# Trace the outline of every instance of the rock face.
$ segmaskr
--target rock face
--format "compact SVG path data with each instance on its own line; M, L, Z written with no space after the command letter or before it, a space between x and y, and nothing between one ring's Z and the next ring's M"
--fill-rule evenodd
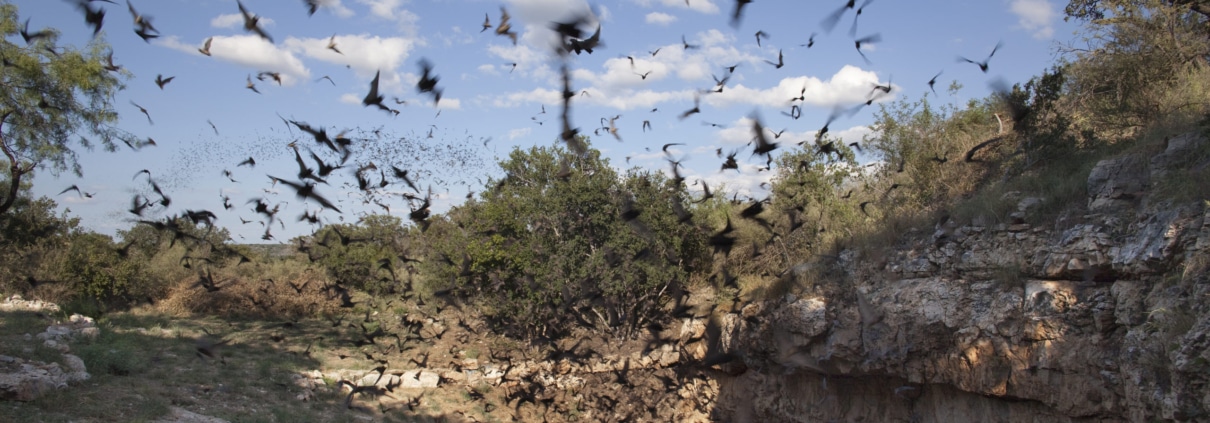
M751 371L722 384L717 406L722 416L751 421L1074 422L1210 421L1210 208L1202 204L1153 203L1148 189L1170 164L1207 139L1188 136L1172 140L1165 151L1152 157L1130 156L1100 162L1089 176L1085 213L1042 226L1031 226L1023 220L979 226L938 227L933 238L906 234L890 255L874 257L872 252L845 251L828 276L801 282L812 287L796 296L749 306L762 310L756 318L733 319L736 325L724 325L725 349L742 357ZM1022 204L1018 213L1032 213L1035 204Z

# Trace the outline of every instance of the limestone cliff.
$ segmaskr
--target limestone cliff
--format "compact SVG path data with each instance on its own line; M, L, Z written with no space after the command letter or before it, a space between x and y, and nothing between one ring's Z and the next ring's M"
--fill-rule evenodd
M807 288L785 298L750 304L741 311L724 316L723 348L741 357L749 370L721 384L715 415L736 421L999 422L1210 421L1210 211L1202 200L1179 203L1158 200L1150 188L1172 166L1206 166L1210 163L1188 163L1188 154L1205 145L1206 138L1188 135L1169 140L1164 151L1151 155L1131 154L1099 162L1088 178L1088 198L1072 199L1073 207L1043 225L1026 224L1039 201L1019 192L1019 210L1005 223L948 222L902 235L892 250L846 250L836 258L802 264L788 274Z

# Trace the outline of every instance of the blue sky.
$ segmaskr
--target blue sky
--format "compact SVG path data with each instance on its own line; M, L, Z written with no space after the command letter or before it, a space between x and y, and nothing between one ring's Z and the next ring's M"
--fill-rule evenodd
M734 2L714 0L630 0L590 3L579 0L323 0L319 11L309 18L303 1L245 0L246 9L259 16L273 44L245 31L235 0L140 0L133 4L161 33L148 44L137 36L125 4L92 3L107 9L103 35L114 51L114 61L133 74L115 100L120 128L158 143L139 151L81 152L84 177L41 171L35 179L35 194L50 196L92 230L111 234L132 225L131 196L149 190L145 178L131 178L146 168L174 201L168 209L149 213L150 218L192 209L212 209L238 242L258 243L265 229L247 202L255 197L282 204L282 223L273 224L274 243L314 230L295 217L320 208L314 201L303 201L266 175L294 180L298 170L289 143L324 154L310 136L286 126L278 116L326 128L331 135L347 130L358 140L359 154L317 189L345 213L321 212L325 222L355 221L360 214L385 210L362 199L351 170L373 161L390 175L389 164L413 171L422 190L432 186L435 213L462 202L469 191L481 191L488 176L500 176L496 163L515 146L553 145L558 135L561 84L550 44L556 37L549 24L588 12L601 24L601 48L571 58L574 90L572 122L588 135L614 115L622 142L603 132L592 140L618 168L635 166L668 170L660 145L686 143L672 149L684 162L690 183L699 178L761 199L769 193L758 185L772 174L755 170L764 163L758 157L741 164L741 173L720 173L715 149L740 150L752 138L748 117L757 112L769 129L786 131L779 140L785 151L814 136L834 107L866 102L875 84L893 83L892 95L877 101L923 96L929 79L940 70L937 102L960 104L988 94L987 81L997 77L1021 83L1053 64L1055 44L1071 41L1076 26L1062 21L1062 4L1052 0L878 0L868 4L858 20L857 38L879 33L883 41L862 48L869 64L857 52L850 34L855 12L848 9L830 34L819 26L824 17L844 6L845 1L757 1L748 5L738 28L728 25ZM63 33L59 44L83 46L92 38L81 13L70 1L13 0L33 28L54 27ZM875 107L831 124L829 132L854 142L867 134ZM439 103L415 90L421 57L432 63L444 95ZM403 184L392 184L372 198L406 219L409 209ZM693 107L695 92L715 88L714 79L739 64L722 93L701 95L701 113L680 121L676 116ZM360 104L376 72L381 72L380 91L398 116ZM506 7L519 43L480 29L486 13L494 26ZM980 61L1001 41L986 75L976 65L956 62L959 55ZM783 115L804 86L806 91L799 120ZM255 78L262 70L281 74L282 84ZM74 183L93 197L57 193ZM965 86L955 97L943 90L954 80ZM776 61L780 49L786 65L778 70L764 61ZM211 57L196 51L211 36ZM154 82L157 76L175 78L161 90ZM250 156L258 162L255 168L235 166ZM221 195L227 195L234 208L224 211ZM130 102L148 108L152 123ZM681 37L701 48L684 50ZM250 77L261 95L245 88ZM769 33L757 46L756 31ZM802 47L815 32L814 47ZM343 55L326 48L332 40Z

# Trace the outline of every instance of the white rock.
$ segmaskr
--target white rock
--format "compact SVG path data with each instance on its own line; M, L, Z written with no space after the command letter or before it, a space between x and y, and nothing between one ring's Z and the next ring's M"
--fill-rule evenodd
M399 378L400 388L434 388L438 386L439 382L439 378L438 374L433 372L420 370L410 370L403 373Z

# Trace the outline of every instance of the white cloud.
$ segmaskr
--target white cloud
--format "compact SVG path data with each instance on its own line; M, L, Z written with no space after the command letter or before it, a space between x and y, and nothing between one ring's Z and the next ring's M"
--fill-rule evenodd
M702 44L702 49L684 50L680 43L661 46L657 55L651 55L646 50L632 53L633 67L630 59L626 57L607 59L600 70L577 69L573 75L577 85L585 85L603 92L608 96L618 94L629 94L629 90L642 88L670 77L674 77L683 81L713 83L712 75L723 75L723 68L747 62L751 64L760 63L762 58L743 52L725 43L734 39L722 34L713 31L699 34L692 43ZM641 74L647 74L645 80ZM702 88L709 88L704 83Z
M602 21L610 21L612 17L612 13L606 6L602 5L597 5L596 12L598 19Z
M243 28L244 21L242 15L238 13L233 14L225 14L217 16L211 20L210 25L215 28ZM259 22L262 26L271 26L276 22L271 19L264 17L260 17Z
M521 128L513 129L508 132L507 137L510 141L530 135L532 132L532 128L525 127L527 128Z
M573 16L594 16L600 20L599 11L592 8L586 0L508 0L510 15L515 19L519 19L521 23L545 26L550 22L563 20ZM600 11L607 14L609 11Z
M739 172L731 170L701 174L689 168L683 168L681 172L686 178L687 183L695 185L688 188L692 191L701 192L701 185L696 185L698 180L704 180L709 186L713 193L738 193L741 199L742 197L763 199L771 193L768 189L760 186L761 184L770 182L775 175L776 171L761 170L765 165L764 160L756 160L761 163L755 163L739 160ZM665 173L671 173L668 168ZM739 154L736 159L741 159Z
M320 7L329 9L335 15L342 18L347 18L353 16L354 12L350 9L342 5L342 0L319 0Z
M482 73L494 75L498 75L499 73L497 70L495 65L489 64L484 64L477 67L477 70Z
M255 35L237 35L233 36L213 36L210 52L214 59L236 64L254 71L280 72L283 86L289 86L310 78L310 71L290 49L277 46ZM190 45L182 43L175 35L156 40L156 44L199 56L198 48L202 45Z
M461 109L461 100L456 98L446 98L444 96L436 106L440 109L459 110Z
M698 41L705 47L715 46L729 43L734 41L734 37L726 34L716 29L711 29L703 33L699 33L697 36Z
M535 103L546 105L553 105L561 103L562 99L562 95L561 91L543 88L536 88L530 91L509 93L497 98L493 99L492 105L496 107L516 107L522 104Z
M749 117L742 117L726 127L718 131L718 141L723 145L735 146L749 144L755 137L752 127L753 120ZM799 132L791 131L772 122L784 122L783 118L775 120L762 116L762 121L771 142L779 143L783 148L805 140L813 140L817 131L813 130ZM776 137L773 133L779 133Z
M829 136L833 136L840 139L845 144L849 144L855 142L861 142L865 136L873 133L872 129L867 126L856 126L838 131L829 131ZM814 138L814 130L810 135Z
M539 78L550 78L556 75L547 63L547 56L529 45L520 43L515 46L508 42L504 44L492 44L488 46L488 53L503 60L507 63L506 67L512 69L511 63L517 63L516 69L512 72L522 76L533 76Z
M281 44L291 51L301 53L308 57L330 63L349 66L366 79L378 71L390 72L400 68L416 45L416 40L410 38L373 36L366 34L356 35L336 35L335 40L337 47L343 54L327 49L329 38L307 38L303 39L290 37Z
M243 19L241 14L223 14L225 15L220 15L214 18L210 21L210 25L215 28L232 28L241 27L243 23Z
M660 12L653 12L646 15L645 19L646 23L653 24L664 25L666 26L676 21L677 19L675 16Z
M581 96L576 99L586 103L610 107L620 110L631 110L636 109L640 110L652 108L659 104L670 101L692 99L692 90L672 92L663 92L648 90L640 90L636 91L628 90L619 92L614 95L607 95L603 92L590 90L591 97Z
M1013 14L1017 15L1019 19L1018 23L1024 29L1032 33L1035 39L1050 39L1053 35L1054 30L1052 23L1056 16L1055 9L1049 0L1011 0L1010 9Z
M800 95L805 86L805 105L829 108L837 106L847 106L867 101L875 83L879 81L877 74L847 64L828 80L824 81L816 77L802 76L781 79L777 86L763 89L747 87L741 84L727 87L724 92L703 97L703 102L715 106L735 104L749 104L789 110L790 100ZM881 101L890 100L884 96ZM892 92L898 88L893 85Z
M372 14L380 18L388 20L396 21L400 30L404 33L410 35L415 35L419 29L416 24L419 20L419 16L409 10L402 8L405 0L356 0L360 3L369 6Z
M364 97L359 95L350 93L342 94L338 101L348 104L361 104Z
M658 62L647 59L635 58L635 71L630 68L629 59L619 58L605 60L603 74L581 69L572 72L577 91L587 90L591 96L576 96L575 102L611 107L620 110L647 109L669 101L688 102L694 97L695 90L659 91L646 88L650 82L673 76L686 80L700 79L701 74L720 73L723 66L702 56L685 56L673 48L668 57ZM801 107L818 107L828 109L840 106L850 106L868 101L875 83L880 81L875 73L851 66L846 66L826 81L816 77L802 76L783 78L773 87L750 87L730 82L721 93L711 93L700 96L703 104L718 108L734 105L749 105L773 108L789 112L792 98L804 96L806 100L799 103ZM730 65L757 60L750 56L736 56L733 61L721 62ZM652 72L645 81L637 75L637 71ZM884 96L874 101L881 102L892 100L894 96ZM892 85L892 92L901 88L896 85ZM682 64L680 68L675 67L678 62ZM551 93L542 92L544 97Z
M395 9L403 4L403 0L358 0L359 3L369 6L372 14L385 19L395 19Z
M561 42L559 35L550 29L551 22L565 22L575 18L586 18L586 22L580 28L589 31L593 31L602 19L608 18L609 10L599 7L595 11L586 0L509 0L507 9L512 19L513 30L518 33L518 44L528 46L544 52L550 51ZM611 27L607 25L602 28L602 37L608 39ZM494 36L494 40L511 44L506 38ZM494 15L493 22L497 22L499 15Z
M634 0L635 3L645 7L652 7L656 4L666 7L684 9L688 9L707 14L718 14L720 10L718 6L714 4L712 0L691 0L687 1L683 0Z

